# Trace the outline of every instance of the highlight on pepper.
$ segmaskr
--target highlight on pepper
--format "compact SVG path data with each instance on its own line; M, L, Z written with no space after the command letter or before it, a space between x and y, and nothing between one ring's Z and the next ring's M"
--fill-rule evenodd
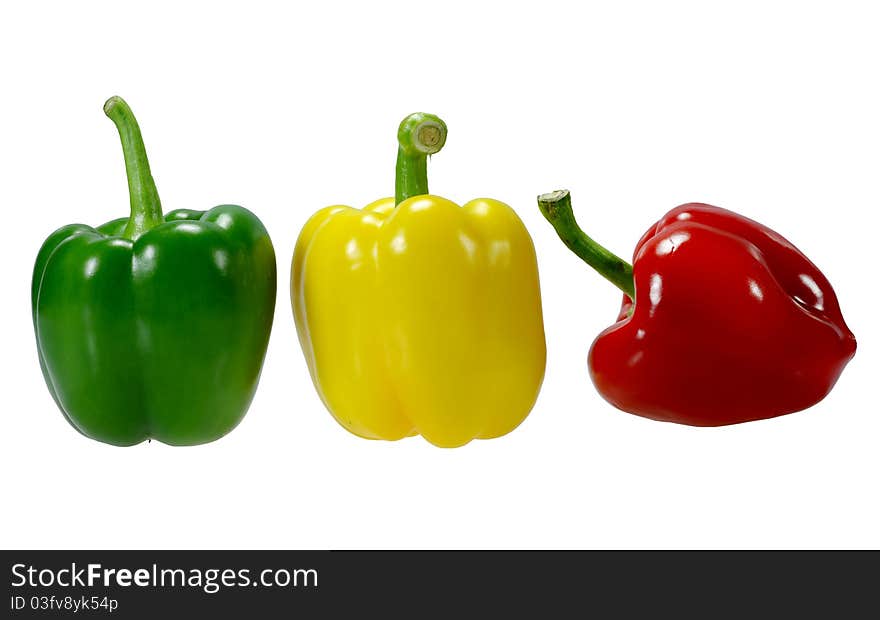
M569 249L623 291L623 302L616 322L597 336L589 352L589 371L596 388L607 401L623 411L658 420L698 426L718 426L775 417L808 408L827 396L856 350L856 340L844 321L836 295L827 279L807 257L778 233L741 215L708 204L690 203L673 209L649 228L635 247L632 266L601 246L580 229L573 214L569 192L562 190L538 196L539 208Z
M298 237L291 267L291 299L299 340L315 386L327 409L344 428L364 438L394 440L419 434L436 446L451 447L508 434L524 420L535 403L544 375L546 353L536 256L531 237L513 209L499 201L480 197L461 206L427 192L427 157L444 147L447 131L445 123L435 115L418 113L405 118L399 128L395 196L378 200L361 210L346 206L329 206L312 215Z
M138 124L127 103L117 96L106 101L104 111L116 126L121 140L130 196L130 215L93 228L82 224L67 225L52 233L39 250L32 279L32 310L38 355L47 387L66 420L83 435L107 443L126 447L152 438L171 445L192 445L213 441L231 431L245 415L256 389L272 326L276 289L276 259L270 237L258 218L241 206L224 205L205 211L182 209L163 214Z

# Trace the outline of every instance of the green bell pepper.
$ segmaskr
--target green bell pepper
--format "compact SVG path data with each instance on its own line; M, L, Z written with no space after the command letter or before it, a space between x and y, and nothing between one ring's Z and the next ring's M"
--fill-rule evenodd
M224 205L206 211L178 210L163 215L137 122L126 102L115 96L107 101L103 110L118 128L122 143L130 196L131 214L98 227L76 224L59 228L45 242L37 255L32 282L32 311L39 358L47 386L66 419L86 437L125 447L152 438L171 445L194 445L216 440L234 428L246 413L258 383L272 324L276 292L276 265L273 245L259 218L240 206Z

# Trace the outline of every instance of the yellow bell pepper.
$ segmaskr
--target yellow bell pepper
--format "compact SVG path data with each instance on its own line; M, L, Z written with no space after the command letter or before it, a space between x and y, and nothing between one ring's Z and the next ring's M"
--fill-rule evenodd
M383 198L360 210L345 206L326 207L310 218L299 235L292 262L291 299L299 338L314 384L328 410L344 428L364 438L394 440L418 434L439 447L457 447L477 438L494 438L510 432L523 421L535 403L544 374L546 354L536 257L531 237L514 211L500 201L476 198L461 207L448 200L427 193L426 159L445 144L446 125L434 115L416 114L406 118L400 127L396 198Z

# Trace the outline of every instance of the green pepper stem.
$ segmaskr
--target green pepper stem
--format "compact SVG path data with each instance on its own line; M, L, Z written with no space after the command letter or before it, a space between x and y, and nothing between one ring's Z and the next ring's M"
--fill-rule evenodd
M445 144L447 128L444 122L437 116L425 113L414 113L405 118L401 123L398 130L399 147L396 168L395 191L395 205L413 196L428 194L427 167L427 157L440 151Z
M559 190L538 196L538 204L542 213L554 228L562 241L570 250L635 301L635 296L632 266L590 238L578 225L572 210L570 194L568 190Z
M131 215L122 233L125 238L134 240L147 231L163 222L162 208L155 184L152 177L146 152L138 124L128 104L121 97L115 96L106 101L103 108L106 115L113 121L120 135L124 157L129 190Z

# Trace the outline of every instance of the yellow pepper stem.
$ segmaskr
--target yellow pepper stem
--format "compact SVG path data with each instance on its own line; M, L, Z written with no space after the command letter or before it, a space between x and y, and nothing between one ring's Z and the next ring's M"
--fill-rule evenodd
M413 196L428 194L427 167L427 157L440 151L445 143L447 132L446 124L436 115L425 113L415 113L406 117L401 123L398 130L399 147L396 167L395 192L395 206Z

